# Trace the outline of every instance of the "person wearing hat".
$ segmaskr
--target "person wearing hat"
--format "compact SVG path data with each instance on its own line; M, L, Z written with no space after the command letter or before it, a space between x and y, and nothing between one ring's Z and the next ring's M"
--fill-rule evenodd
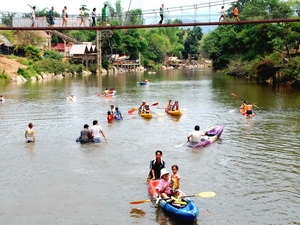
M28 127L25 131L25 135L26 141L27 143L34 142L35 142L35 131L33 129L33 125L34 124L30 123L29 122Z
M160 179L160 175L161 169L165 168L165 163L162 159L162 151L158 150L155 153L155 159L151 160L150 163L150 171L147 178L147 182L148 182L152 179Z
M169 173L164 167L160 172L160 179L158 184L156 188L158 192L158 194L161 198L165 199L171 197L173 193L172 190L172 183L169 178Z

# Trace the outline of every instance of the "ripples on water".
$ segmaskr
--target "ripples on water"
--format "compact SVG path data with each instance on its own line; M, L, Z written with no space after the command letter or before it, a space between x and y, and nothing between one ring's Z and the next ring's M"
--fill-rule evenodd
M3 138L1 142L0 183L0 224L169 224L176 224L150 203L138 205L128 205L130 201L148 198L145 181L148 170L148 165L156 149L163 150L168 170L174 164L178 164L182 178L182 188L188 195L206 191L213 191L218 194L213 198L208 199L194 198L200 210L198 224L297 224L300 220L299 211L299 161L299 99L298 94L271 90L243 81L201 71L197 72L186 71L184 72L169 71L151 77L150 85L143 87L136 85L143 75L127 74L112 76L80 78L14 87L7 87L0 91L7 99L0 107L1 118L0 129ZM204 149L191 149L173 147L185 143L187 134L198 124L203 128L214 123L223 123L225 128L220 140ZM159 102L159 106L152 109L159 113L163 113L164 104L170 99L179 101L184 113L181 118L175 119L167 115L157 116L150 120L144 120L135 114L127 116L126 111L132 107L137 107L144 98L150 103ZM93 119L98 119L109 139L106 144L81 145L74 142L85 122L91 124ZM257 102L256 117L246 118L239 115L237 108L242 101L229 94L233 92ZM119 106L124 115L124 121L112 124L106 124L106 113L111 104ZM31 145L25 144L23 138L27 123L33 121L37 132L37 142ZM114 85L119 93L114 98L108 99L96 97L100 90ZM71 92L79 97L75 103L65 99Z

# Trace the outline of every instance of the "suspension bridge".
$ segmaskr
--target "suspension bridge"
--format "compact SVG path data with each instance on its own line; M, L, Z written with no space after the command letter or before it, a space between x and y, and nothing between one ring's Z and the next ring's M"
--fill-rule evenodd
M90 17L86 14L86 26L79 26L80 22L80 18L76 15L69 15L67 26L62 27L62 18L59 17L55 18L55 25L49 28L46 17L37 17L35 26L31 28L31 19L25 16L27 14L13 14L11 26L0 26L0 30L77 30L94 30L98 31L105 30L131 29L163 27L184 27L203 26L236 25L252 24L271 23L278 23L299 22L300 18L278 19L250 20L246 20L236 21L231 19L232 15L227 15L227 20L219 22L220 10L222 6L226 5L230 7L235 3L230 0L219 0L210 2L191 5L168 7L170 8L164 8L164 24L158 24L160 17L160 13L159 9L143 10L138 11L134 10L134 12L130 11L130 5L128 11L120 14L116 13L108 13L108 22L111 24L117 24L119 25L99 26L90 26ZM135 24L129 23L129 19L133 17L137 18L137 23ZM6 14L2 13L2 20L5 15ZM99 14L97 18L101 18Z

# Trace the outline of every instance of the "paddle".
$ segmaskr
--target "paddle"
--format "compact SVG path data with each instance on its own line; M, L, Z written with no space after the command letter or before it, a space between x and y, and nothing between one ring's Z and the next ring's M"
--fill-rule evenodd
M195 197L210 198L215 196L216 195L215 192L200 192L200 193L192 195L186 196L183 197ZM143 200L133 201L128 204L140 204L148 202L152 202L152 200L150 199L145 199L147 200Z
M233 93L230 94L233 95L235 97L240 99L244 101L248 101L245 99L244 99ZM253 104L253 106L257 107L258 109L259 107L257 105ZM252 103L250 102L249 102L250 104Z
M189 141L188 141L183 144L177 145L175 146L176 148L185 146Z
M153 113L157 115L158 116L163 116L165 114L163 113L157 113L151 110L151 113Z

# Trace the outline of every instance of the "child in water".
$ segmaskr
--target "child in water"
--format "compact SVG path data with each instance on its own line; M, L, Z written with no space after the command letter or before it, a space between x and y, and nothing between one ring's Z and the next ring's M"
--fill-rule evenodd
M114 115L110 112L112 111L108 111L107 113L107 117L108 123L112 123L114 119Z

